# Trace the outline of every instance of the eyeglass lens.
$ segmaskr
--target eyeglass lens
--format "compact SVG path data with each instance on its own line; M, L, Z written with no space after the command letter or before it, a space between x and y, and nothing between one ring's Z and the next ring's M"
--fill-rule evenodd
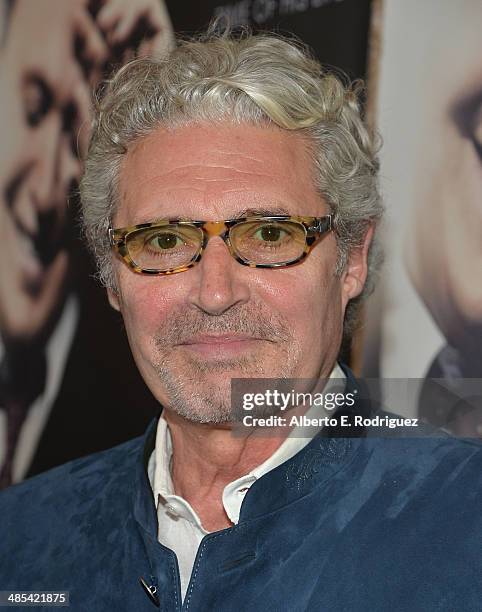
M270 221L255 220L240 222L231 228L230 239L233 250L240 258L249 263L260 264L277 264L288 263L297 259L302 255L306 244L306 232L303 225L292 221ZM142 268L160 271L172 270L189 264L199 253L203 244L203 230L198 227L180 224L172 224L160 227L139 229L127 235L126 244L129 255L136 265Z

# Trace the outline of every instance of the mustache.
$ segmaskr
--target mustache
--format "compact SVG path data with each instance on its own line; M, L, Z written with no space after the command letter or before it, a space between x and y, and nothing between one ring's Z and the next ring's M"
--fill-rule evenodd
M163 349L167 346L173 346L183 344L198 334L245 334L255 338L277 343L282 343L290 341L292 337L289 325L287 321L258 302L235 307L219 315L213 315L189 308L183 308L170 315L168 320L159 328L153 339L157 348Z

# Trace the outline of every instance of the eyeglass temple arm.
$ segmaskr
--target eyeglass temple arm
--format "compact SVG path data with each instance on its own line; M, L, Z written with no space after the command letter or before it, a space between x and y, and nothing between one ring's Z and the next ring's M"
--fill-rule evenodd
M334 215L330 214L323 217L317 219L317 223L308 227L308 231L322 235L323 234L334 229Z
M109 242L111 246L115 246L120 244L124 241L124 237L122 236L116 236L116 230L112 228L108 228L108 234Z

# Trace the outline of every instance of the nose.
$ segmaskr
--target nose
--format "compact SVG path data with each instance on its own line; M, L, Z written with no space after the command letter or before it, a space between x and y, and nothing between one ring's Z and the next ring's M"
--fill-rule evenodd
M229 310L232 306L246 303L250 297L250 291L245 276L246 269L241 266L230 254L227 246L220 236L210 238L201 260L191 272L196 279L189 294L189 302L194 306L211 315L219 315Z
M60 151L61 129L60 118L57 113L51 112L42 125L37 135L37 148L39 152L39 158L37 161L37 170L35 180L33 187L34 195L33 199L36 203L37 213L44 212L51 207L54 199L53 196L58 178L58 174L57 170L60 159Z

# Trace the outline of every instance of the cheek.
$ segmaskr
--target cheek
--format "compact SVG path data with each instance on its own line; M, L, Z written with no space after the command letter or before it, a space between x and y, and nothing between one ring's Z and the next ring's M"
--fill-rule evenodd
M282 270L267 270L257 278L256 289L258 296L272 310L278 314L288 323L295 343L299 345L301 350L318 352L328 337L338 335L338 330L342 324L343 312L341 300L340 282L326 266L322 266L320 262L307 260L302 265Z
M314 351L326 350L329 345L338 343L343 321L344 306L343 306L340 280L331 273L325 277L318 278L316 284L312 284L306 294L304 301L304 315L302 319L305 332L307 336L307 343L312 343Z
M127 269L119 270L120 306L131 348L135 354L141 354L146 358L152 353L151 342L153 336L159 328L160 323L168 319L170 314L182 304L184 293L182 283L175 279L176 275L168 277L144 276L133 273Z
M482 320L482 288L479 280L482 267L482 207L480 194L482 193L482 174L479 160L471 141L458 139L451 168L438 174L435 183L440 186L436 193L441 224L437 237L438 245L434 262L434 266L446 279L444 291L450 293L450 298L456 309L465 317L471 320ZM451 316L450 312L445 316Z

